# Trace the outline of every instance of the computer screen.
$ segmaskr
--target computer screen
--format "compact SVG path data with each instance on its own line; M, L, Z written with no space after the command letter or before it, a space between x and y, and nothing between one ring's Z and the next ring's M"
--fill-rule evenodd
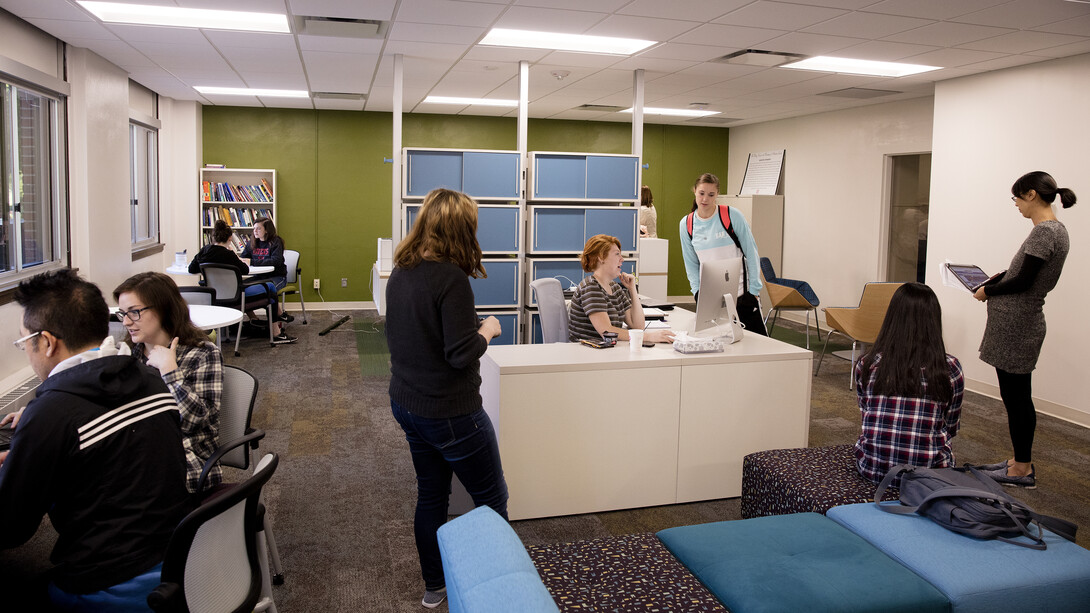
M698 296L694 333L705 331L712 332L730 322L735 311L735 301L742 277L743 258L732 258L700 262L700 288ZM728 293L731 297L729 304L724 302L724 297ZM726 333L724 328L722 334Z

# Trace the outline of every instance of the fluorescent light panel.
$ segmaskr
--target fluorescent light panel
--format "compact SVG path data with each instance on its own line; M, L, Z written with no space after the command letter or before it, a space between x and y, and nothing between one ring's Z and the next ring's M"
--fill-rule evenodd
M631 55L655 44L658 41L600 36L570 34L497 28L493 28L479 44L493 46L531 48L619 55Z
M518 100L477 98L459 97L435 96L427 96L423 102L426 103L468 105L493 106L502 107L518 107Z
M195 28L286 33L290 32L286 15L281 14L186 8L77 0L80 5L104 22L189 28Z
M704 117L721 113L719 111L715 111L688 109L676 109L649 107L643 109L644 114L689 117ZM633 113L633 108L629 108L620 112Z
M900 63L825 56L815 56L796 62L780 66L780 68L789 68L847 74L888 77L900 77L939 69L942 67Z
M309 92L305 90L291 90L248 88L219 87L203 86L196 86L193 88L201 94L212 95L239 95L269 97L294 98L304 98L309 97Z

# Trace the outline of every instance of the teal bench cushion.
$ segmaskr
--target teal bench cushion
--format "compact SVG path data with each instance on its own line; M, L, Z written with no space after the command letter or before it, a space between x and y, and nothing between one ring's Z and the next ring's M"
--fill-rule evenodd
M919 515L893 515L876 508L873 504L856 504L829 509L828 517L866 539L889 556L914 571L942 591L950 600L956 613L992 613L996 611L1044 611L1055 613L1090 611L1090 551L1047 531L1044 538L1048 550L1038 551L995 540L980 540L952 532Z
M853 533L820 514L802 513L672 528L656 533L668 549L732 611L748 613L793 611L826 612L882 611L890 613L921 613L950 611L950 602L936 588Z

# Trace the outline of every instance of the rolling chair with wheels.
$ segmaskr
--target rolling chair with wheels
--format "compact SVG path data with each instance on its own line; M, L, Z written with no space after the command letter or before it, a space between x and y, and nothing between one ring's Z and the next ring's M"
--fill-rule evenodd
M567 307L560 281L554 278L543 278L532 281L530 285L536 295L536 299L542 331L543 343L569 342Z
M277 611L268 583L263 540L260 536L264 507L261 501L262 488L272 476L278 464L278 456L272 452L263 457L247 480L207 498L179 524L172 534L163 561L160 585L147 596L147 604L156 612L240 613L254 611ZM213 464L217 458L214 454L208 461Z

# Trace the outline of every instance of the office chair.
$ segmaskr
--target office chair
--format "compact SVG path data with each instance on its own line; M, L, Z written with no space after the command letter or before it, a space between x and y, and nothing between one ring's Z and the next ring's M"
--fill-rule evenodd
M186 303L192 305L201 305L212 306L215 299L216 293L214 289L204 286L179 286L178 289Z
M542 331L543 343L569 342L568 324L568 312L560 281L554 278L543 278L532 281L530 285L536 295L536 299Z
M259 440L264 437L264 431L251 428L251 420L258 389L258 380L249 372L236 366L223 365L223 390L218 416L217 451L225 450L218 458L221 465L244 470L249 469L257 449ZM273 569L272 583L277 586L283 583L284 575L269 517L266 513L263 517L264 539L272 559ZM207 462L197 486L198 492L204 490L207 472L215 464ZM238 445L239 440L247 440L247 445Z
M851 389L855 363L857 359L856 344L873 344L880 330L893 294L904 283L872 282L865 285L858 307L824 307L827 324L830 328L814 374L818 373L831 335L836 331L852 340L851 368L849 372L849 389Z
M207 287L213 289L215 293L213 304L237 309L245 313L247 309L247 298L241 274L236 268L226 265L211 263L204 263L200 265L201 274ZM273 328L273 323L276 319L272 307L273 300L267 289L267 295L263 297L250 297L249 309L264 307L266 311L269 331L269 339L270 345L275 346ZM235 357L240 356L239 346L244 322L240 320L235 345ZM263 283L263 281L258 281L254 283Z
M277 611L267 580L264 543L260 537L263 508L260 493L278 466L278 455L269 452L257 465L253 474L247 480L203 501L199 507L186 516L172 534L163 561L160 585L147 596L147 604L156 612L240 613L254 611Z
M806 348L810 349L810 315L813 311L818 337L820 341L820 323L817 313L819 299L807 282L777 277L771 261L766 257L760 257L760 263L771 305L764 318L769 336L775 324L781 310L806 310ZM768 318L775 310L776 314L771 325L767 325Z
M295 294L299 296L302 309L303 324L308 323L303 295L298 285L302 270L299 266L300 252L292 250L284 250L284 257L287 270L286 281L286 286L278 290L278 297L282 304L287 304L283 302L283 297L288 294Z

